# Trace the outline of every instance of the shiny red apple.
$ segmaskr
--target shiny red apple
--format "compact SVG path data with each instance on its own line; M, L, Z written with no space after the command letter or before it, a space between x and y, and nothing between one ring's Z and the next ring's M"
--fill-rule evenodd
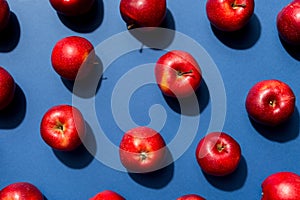
M158 27L163 21L165 17L167 9L166 2L166 0L122 0L120 1L120 5L119 7L122 19L126 22L128 29L140 27Z
M13 78L7 70L6 70L2 67L0 67L0 110L1 110L5 108L10 104L14 97L16 85L15 86L15 82Z
M300 45L300 1L298 0L294 0L287 5L278 13L277 17L277 21L276 21L278 32L281 38L286 42L292 45Z
M255 121L262 124L270 126L276 126L284 122L290 118L293 113L295 109L295 102L296 98L291 88L285 83L281 81L277 80L264 80L257 83L250 89L246 98L245 106L248 113L251 118Z
M44 199L42 194L40 190L37 187L30 183L26 182L16 182L18 183L14 183L7 186L0 191L0 199L3 200L42 200Z
M81 138L84 138L85 134L85 121L80 111L76 108L72 106L68 105L59 105L51 108L45 113L42 119L40 126L40 131L42 139L50 146L54 149L62 151L71 151L75 149L82 144Z
M52 6L58 13L68 16L76 16L84 14L90 11L95 1L96 0L50 0L50 2Z
M180 50L174 50L168 52L159 58L156 64L155 69L155 73L156 81L160 89L164 95L173 97L182 98L187 97L195 93L195 92L200 85L202 79L201 70L197 62L191 54L187 52Z
M125 133L120 143L119 148L119 153L121 162L126 169L130 172L135 173L145 173L155 171L161 168L165 160L166 154L166 146L165 142L163 138L159 133L152 129L148 127L137 127L132 129L131 129Z
M233 138L229 135L223 132L213 132L208 134L200 140L196 149L196 158L199 165L204 172L210 175L217 176L223 176L228 175L235 171L237 168L241 159L241 149L239 143Z
M188 194L183 196L182 196L176 199L177 200L204 200L206 199L198 195L194 194Z
M277 172L267 177L263 182L261 186L262 188L262 195L261 200L296 200L300 199L300 176L292 172Z
M4 30L7 26L9 22L10 16L10 10L9 5L6 0L0 0L0 31Z
M100 192L93 197L88 200L124 200L126 199L122 197L122 196L115 192L110 190L105 190L101 192Z
M206 5L206 10L207 16L211 24L218 29L222 31L228 31L228 32L240 30L242 28L246 25L252 16L254 12L254 9L255 5L254 0L207 0Z
M95 64L95 55L94 48L90 41L82 37L76 36L70 36L62 39L57 42L54 47L52 51L51 58L52 65L55 71L62 77L69 80L73 80L82 78L86 77L91 70Z

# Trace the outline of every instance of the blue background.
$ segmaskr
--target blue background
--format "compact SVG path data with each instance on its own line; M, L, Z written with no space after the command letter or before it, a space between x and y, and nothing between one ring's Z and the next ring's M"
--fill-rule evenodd
M227 113L223 131L233 136L241 145L243 158L237 171L228 177L220 178L211 177L202 173L196 161L194 154L197 143L206 133L210 117L211 106L206 85L200 87L201 111L201 119L197 136L185 154L168 167L153 175L132 175L109 168L96 159L82 147L75 152L65 153L54 151L42 141L39 131L40 121L43 115L50 107L60 104L72 104L72 85L59 77L51 67L50 57L53 46L61 38L72 35L82 36L90 40L95 46L113 35L126 30L126 26L119 14L119 1L110 1L98 0L94 15L84 21L70 20L56 14L47 0L10 0L9 3L13 16L8 30L0 35L0 64L10 72L18 85L15 98L11 106L0 114L0 189L13 182L26 181L31 182L39 188L47 199L52 200L68 199L77 200L88 199L104 189L114 190L128 199L175 199L183 194L196 193L208 199L260 199L261 183L268 175L280 171L292 171L300 174L299 127L299 114L297 109L289 122L283 126L274 130L267 129L250 122L244 107L245 98L249 89L257 82L264 79L279 79L290 85L297 97L300 93L299 68L300 51L286 46L279 39L276 27L276 14L290 1L286 0L275 2L270 0L256 1L255 14L245 29L237 34L224 34L212 28L206 17L205 8L205 1L185 0L167 1L168 11L168 27L185 34L192 38L205 48L218 67L223 79L227 96ZM137 51L121 57L115 61L103 75L106 79L102 80L96 98L96 106L99 122L113 143L118 144L123 134L115 122L111 112L110 99L114 86L123 73L138 65L145 63L154 63L165 51L146 49L141 53ZM168 114L166 125L161 133L168 142L173 138L172 132L177 131L180 116L176 103L164 98L157 87L153 84L141 88L132 96L130 104L130 112L136 123L142 125L149 123L148 109L154 104L162 104ZM87 131L91 135L96 134L89 126Z

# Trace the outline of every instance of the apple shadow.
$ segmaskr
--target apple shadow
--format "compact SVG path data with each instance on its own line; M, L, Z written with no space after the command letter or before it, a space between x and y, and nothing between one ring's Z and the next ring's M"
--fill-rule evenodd
M7 26L4 30L0 32L0 52L1 52L5 53L10 52L15 49L19 42L20 38L20 33L21 31L19 22L17 17L11 10L10 15L9 23Z
M260 124L255 121L250 117L249 118L252 125L258 133L259 133L264 137L269 140L281 143L287 142L296 139L299 135L299 112L297 108L296 108L293 114L290 119L287 120L287 121L280 125L275 127L270 127L263 125Z
M297 46L289 44L286 42L278 35L279 38L282 45L288 54L293 58L298 61L300 61L300 46Z
M57 13L58 16L61 22L67 27L72 30L76 32L83 33L90 33L96 30L102 23L104 16L104 8L103 1L101 0L95 0L95 1L90 11L86 14L79 16L66 16L59 13Z
M104 79L103 76L103 66L102 62L98 56L96 56L96 60L94 66L94 67L87 77L84 78L80 80L76 80L76 84L75 81L62 78L61 79L63 83L68 90L74 94L79 97L85 98L89 98L95 96L97 93L101 85L102 80ZM95 88L95 84L96 86L97 84L96 89Z
M164 98L166 102L171 109L177 113L184 115L191 116L195 116L201 114L207 106L209 102L210 96L209 91L207 85L204 80L203 78L199 87L196 91L195 94L197 98L198 105L198 108L195 108L194 99L192 96L179 100L177 98L171 97L164 95Z
M174 173L174 167L173 158L170 151L167 148L167 155L166 162L170 164L158 170L152 172L146 173L128 173L129 175L134 181L143 186L154 189L159 189L163 188L169 184L173 177Z
M242 156L238 167L233 173L225 176L215 176L209 175L202 171L207 181L214 187L224 191L234 191L239 189L242 188L246 181L248 172L247 165L245 158Z
M88 166L94 159L94 155L96 154L97 148L96 141L92 130L89 124L86 121L86 136L83 142L84 144L81 145L76 149L72 151L68 152L55 150L53 148L53 151L55 155L62 163L71 168L76 169L82 169Z
M0 111L0 129L13 129L17 127L21 124L25 117L27 104L25 95L21 88L17 85L16 86L14 98L10 104L7 107Z
M140 51L142 54L143 50L143 46L146 46L154 50L160 50L165 49L173 42L175 35L175 21L173 16L170 10L167 10L166 16L165 17L161 25L158 29L154 28L151 30L144 30L143 28L139 28L131 29L129 31L131 35L141 42L141 47Z
M231 48L236 49L242 50L243 49L248 49L255 45L259 38L260 38L261 32L261 25L259 20L256 14L253 14L253 15L248 23L240 30L232 32L227 32L221 31L216 28L212 25L211 26L213 32L216 37L225 45Z

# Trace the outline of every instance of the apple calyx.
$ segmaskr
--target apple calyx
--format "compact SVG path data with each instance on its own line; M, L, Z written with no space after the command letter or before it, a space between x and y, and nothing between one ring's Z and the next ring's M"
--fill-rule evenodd
M225 150L226 149L226 145L222 144L223 143L219 143L216 145L218 152L221 152Z
M61 122L57 122L57 123L54 128L54 129L59 130L59 131L64 132L65 128L65 127Z
M147 153L149 152L144 151L140 153L140 160L143 161L144 161L148 158Z
M193 72L194 71L190 70L186 72L178 71L177 72L177 76L182 76L188 74L192 74Z
M276 100L271 100L270 99L269 104L271 107L275 107L276 103Z

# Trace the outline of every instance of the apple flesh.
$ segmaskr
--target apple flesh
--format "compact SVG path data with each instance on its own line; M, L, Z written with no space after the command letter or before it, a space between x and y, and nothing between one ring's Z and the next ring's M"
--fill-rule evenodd
M120 143L119 148L119 154L121 162L128 171L132 173L146 173L150 172L155 171L163 167L166 155L166 146L165 142L163 138L159 133L152 129L148 127L138 127L131 129L125 133Z
M2 67L0 67L0 110L2 110L8 106L12 101L14 97L16 85L14 80L10 73Z
M59 105L51 108L45 113L42 119L40 127L40 131L42 139L50 146L54 149L62 151L71 151L75 149L82 144L81 138L84 138L85 134L85 122L83 117L80 111L76 108L72 106L68 105Z
M103 190L105 191L100 192L93 197L88 200L124 200L126 199L117 193L113 191L109 190Z
M182 196L176 199L179 200L204 200L206 199L200 196L195 194L189 194Z
M261 186L262 188L262 195L261 200L296 200L300 199L300 176L292 172L277 172L267 177L263 182Z
M62 39L57 42L54 47L52 51L51 58L51 62L54 69L61 77L70 80L81 79L86 77L91 70L95 64L95 58L96 58L93 45L86 39L82 37L76 36L70 36Z
M10 16L10 9L8 4L6 0L0 0L0 31L4 30L7 26L9 22Z
M199 165L204 172L210 175L217 176L225 176L230 174L234 172L238 166L241 158L241 150L240 146L236 140L229 135L223 132L213 132L208 134L200 140L196 149L196 158Z
M3 200L42 200L44 199L42 194L38 188L32 184L27 182L16 182L18 183L14 183L7 186L0 191L0 199Z
M50 0L50 2L52 6L58 13L68 16L75 16L82 15L90 11L95 1L96 0Z
M271 126L277 126L281 124L287 120L291 117L295 109L295 96L291 88L285 83L281 81L277 80L264 80L255 84L249 91L245 103L246 109L250 117L255 121L264 125Z
M252 16L254 12L254 7L255 5L254 0L207 0L206 6L206 10L207 16L211 24L218 29L222 31L225 31L230 32L239 30L245 26L248 22Z
M163 21L165 17L167 8L166 4L166 0L122 0L120 1L120 5L119 7L122 19L126 22L128 29L140 27L158 27Z
M156 63L155 69L155 73L156 81L160 89L164 95L174 97L180 98L184 98L190 96L195 93L195 92L200 85L202 79L201 70L197 62L190 53L180 50L174 50L167 53L160 57Z
M300 14L299 16L300 10L300 1L298 0L294 0L287 5L278 13L276 21L277 29L280 36L283 40L289 44L294 45L300 45Z

